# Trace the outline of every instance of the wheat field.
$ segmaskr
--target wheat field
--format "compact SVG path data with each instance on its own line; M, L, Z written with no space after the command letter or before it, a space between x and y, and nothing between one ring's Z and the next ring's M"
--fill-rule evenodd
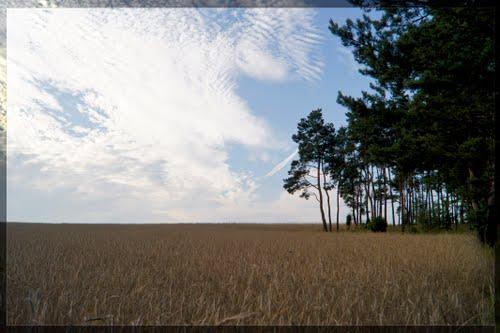
M494 325L494 252L481 245L472 234L417 234L353 232L323 233L318 225L260 225L206 224L166 225L65 225L7 223L7 319L9 325L404 325Z

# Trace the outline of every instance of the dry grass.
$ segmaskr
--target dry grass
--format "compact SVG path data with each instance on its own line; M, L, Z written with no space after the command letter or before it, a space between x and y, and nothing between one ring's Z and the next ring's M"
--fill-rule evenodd
M264 225L44 225L9 223L7 228L8 240L7 316L9 325L32 324L152 324L205 324L209 325L260 324L282 325L287 324L386 324L494 324L493 290L494 264L493 250L482 247L471 234L402 235L398 233L377 234L356 232L322 233L318 226Z

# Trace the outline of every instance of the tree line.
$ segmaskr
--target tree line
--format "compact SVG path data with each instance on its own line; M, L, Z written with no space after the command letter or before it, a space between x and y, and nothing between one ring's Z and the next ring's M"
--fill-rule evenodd
M361 91L361 97L354 97L338 92L337 102L347 109L347 126L336 129L333 124L325 122L321 109L314 110L298 123L297 132L292 138L298 145L298 159L293 162L283 186L290 193L300 192L301 196L307 199L311 197L318 201L324 231L332 231L332 214L339 230L339 199L343 199L350 212L345 219L359 225L381 220L401 225L402 232L417 224L426 228L457 228L459 224L467 224L476 229L481 240L492 245L496 240L495 169L495 27L494 8L465 6L452 8L424 6L384 7L381 17L376 19L366 14L355 21L349 19L342 25L330 20L329 31L351 50L355 59L361 66L360 73L371 78L370 91ZM355 1L367 12L374 10L362 1ZM376 2L383 7L384 2Z

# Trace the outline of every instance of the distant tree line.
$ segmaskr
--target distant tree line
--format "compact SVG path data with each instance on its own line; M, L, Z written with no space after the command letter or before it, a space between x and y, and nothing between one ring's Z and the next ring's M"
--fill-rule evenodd
M331 123L325 123L321 109L314 110L299 122L297 132L292 138L298 145L299 158L292 162L288 178L284 180L284 188L291 193L300 192L306 199L312 196L318 201L324 230L332 231L332 213L339 230L339 196L350 209L349 220L355 224L367 224L374 219L391 220L393 224L400 224L403 232L416 223L431 228L455 228L460 224L467 223L477 230L481 241L493 245L496 237L495 172L495 25L494 8L482 7L445 8L441 7L408 7L385 7L380 18L375 19L365 14L354 22L349 19L342 26L330 20L329 30L342 41L343 45L352 49L355 60L362 66L360 73L371 78L370 92L364 91L359 98L338 93L337 102L347 108L347 126L336 129ZM332 212L332 204L337 210Z

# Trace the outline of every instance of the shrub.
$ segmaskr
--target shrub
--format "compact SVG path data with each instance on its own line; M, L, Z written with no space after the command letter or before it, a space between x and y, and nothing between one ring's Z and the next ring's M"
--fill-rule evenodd
M429 212L427 211L420 211L416 218L416 223L418 226L418 232L422 231L423 232L429 232L439 228L439 218L435 217L430 219L429 216Z
M350 229L352 218L352 217L349 213L346 217L346 224L348 229Z
M418 234L423 232L427 232L426 227L420 224L411 224L408 226L408 230L411 234L412 233Z
M368 227L371 231L376 232L386 232L387 230L387 220L382 217L379 216L375 217L369 222Z

